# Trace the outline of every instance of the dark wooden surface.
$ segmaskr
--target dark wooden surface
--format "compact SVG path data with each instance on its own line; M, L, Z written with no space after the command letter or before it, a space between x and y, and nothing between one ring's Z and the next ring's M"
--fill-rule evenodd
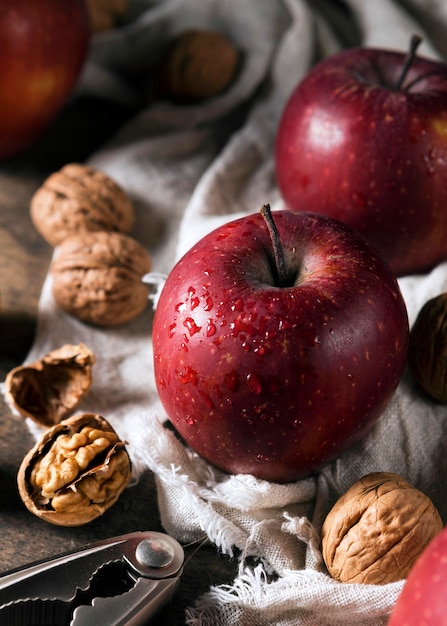
M94 149L107 139L131 112L108 107L104 103L95 101L78 101L66 108L37 144L24 154L0 164L0 380L3 381L8 371L22 362L32 344L35 328L38 299L52 251L50 247L34 229L29 216L29 203L32 195L48 175L70 161L84 161ZM26 510L18 494L16 483L16 474L22 459L34 441L22 420L12 415L4 400L0 396L0 573L78 546L84 543L138 530L163 530L160 524L153 476L148 472L135 487L128 488L116 505L98 520L78 528L57 527L38 519ZM214 546L204 544L196 551L197 546L185 546L187 561L178 593L153 623L166 625L184 624L184 610L212 585L230 582L236 573L236 562L220 554Z

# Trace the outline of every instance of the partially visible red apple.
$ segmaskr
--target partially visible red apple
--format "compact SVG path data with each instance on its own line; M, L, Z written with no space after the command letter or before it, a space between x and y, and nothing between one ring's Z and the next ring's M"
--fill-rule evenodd
M409 331L405 305L395 279L388 266L357 232L326 216L301 212L273 211L282 255L274 254L268 221L259 213L229 222L203 238L189 250L170 272L158 302L153 324L153 342L155 377L159 395L172 424L190 446L213 465L230 473L247 473L270 481L288 482L311 474L363 436L382 413L400 380L406 358Z
M87 51L90 32L85 0L2 0L0 10L0 49L1 53L0 76L0 159L5 159L22 151L31 145L60 111L72 91L82 68Z
M425 272L447 258L447 64L414 56L419 40L415 38L409 54L377 49L357 48L345 50L330 57L314 67L292 93L280 120L276 140L276 169L278 186L288 207L293 209L320 212L339 219L363 233L385 257L396 275Z
M447 626L447 528L443 529L431 542L422 553L411 570L400 595L392 612L388 626Z

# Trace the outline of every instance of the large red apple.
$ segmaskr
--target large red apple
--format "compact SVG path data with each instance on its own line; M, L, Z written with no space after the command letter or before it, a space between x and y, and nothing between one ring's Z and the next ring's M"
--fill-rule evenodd
M419 41L415 39L409 54L376 49L360 48L349 49L333 55L314 67L294 90L281 117L276 138L276 169L278 186L288 207L293 209L321 212L341 220L363 233L387 259L396 275L424 272L447 258L447 64L413 56Z
M268 220L258 213L225 224L195 244L170 272L159 299L153 323L153 341L155 376L160 399L176 430L193 449L212 464L230 473L248 473L270 481L287 482L311 474L364 435L383 411L401 377L407 353L408 325L405 305L395 279L388 266L357 232L325 216L303 212L273 211L281 253L274 254ZM284 260L280 285L277 269Z
M0 11L0 55L0 160L10 157L30 146L60 111L68 98L77 80L85 59L89 37L88 15L84 0L2 0Z
M411 570L400 595L393 610L388 626L447 626L447 528L443 529L431 542L422 553Z

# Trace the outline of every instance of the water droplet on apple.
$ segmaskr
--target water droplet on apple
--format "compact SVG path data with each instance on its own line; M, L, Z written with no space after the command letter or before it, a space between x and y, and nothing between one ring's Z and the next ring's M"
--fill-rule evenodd
M194 310L199 304L199 298L196 296L194 296L191 300L190 306L191 310Z
M256 355L257 353L257 356L264 356L272 353L272 350L270 346L265 346L267 345L263 344L257 347L253 350Z
M199 332L201 329L201 327L197 325L193 319L193 318L188 317L183 321L183 325L187 328L188 331L190 336L192 336Z
M168 332L168 337L171 338L173 337L175 333L176 323L172 323L169 327Z
M240 378L238 372L235 370L230 371L232 372L227 373L224 377L224 381L227 388L231 391L237 391L240 386Z
M194 385L195 386L197 386L198 382L198 376L197 371L192 368L188 365L184 370L183 372L179 373L179 377L181 384L185 384L190 383Z
M278 323L278 329L279 331L284 330L289 330L294 328L295 326L296 325L286 318L279 318Z
M196 421L195 420L192 416L187 415L185 419L186 424L190 426L195 425Z
M206 329L206 336L208 337L212 337L216 332L216 327L214 323L211 319L208 319Z
M250 372L246 377L247 384L251 392L259 396L263 391L263 385L262 378L255 372Z
M209 395L206 393L202 391L199 391L199 393L205 404L207 408L211 410L212 409L214 408L214 404Z
M213 307L213 301L210 295L206 296L206 302L205 300L204 310L206 311L210 311Z
M241 312L243 309L243 301L241 298L237 298L232 304L231 306L231 310Z

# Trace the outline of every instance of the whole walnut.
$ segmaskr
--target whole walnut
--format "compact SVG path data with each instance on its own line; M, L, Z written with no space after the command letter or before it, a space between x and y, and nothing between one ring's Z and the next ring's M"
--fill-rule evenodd
M183 32L176 37L166 49L161 59L158 70L156 90L158 98L164 98L177 103L195 103L216 96L225 90L232 82L237 74L239 63L239 52L233 43L221 33L210 30L192 29Z
M148 301L148 287L142 281L143 276L150 271L150 257L145 248L133 238L124 234L104 231L85 233L66 238L59 247L50 269L53 281L53 294L56 302L64 311L81 320L94 325L109 327L126 323L136 317L146 308Z
M427 545L443 528L443 523L437 510L429 498L398 475L385 472L375 472L367 475L355 483L335 504L325 519L322 530L322 553L328 570L332 577L342 582L374 584L385 584L405 578L419 555Z
M134 210L130 199L121 187L106 174L92 167L74 163L70 163L48 177L32 197L30 207L31 218L36 229L53 246L57 246L67 237L81 232L107 230L127 233L131 230L134 220Z
M414 378L423 390L434 399L443 404L447 403L447 293L442 293L426 302L419 312L415 322L411 329L410 334L408 361L409 368Z

